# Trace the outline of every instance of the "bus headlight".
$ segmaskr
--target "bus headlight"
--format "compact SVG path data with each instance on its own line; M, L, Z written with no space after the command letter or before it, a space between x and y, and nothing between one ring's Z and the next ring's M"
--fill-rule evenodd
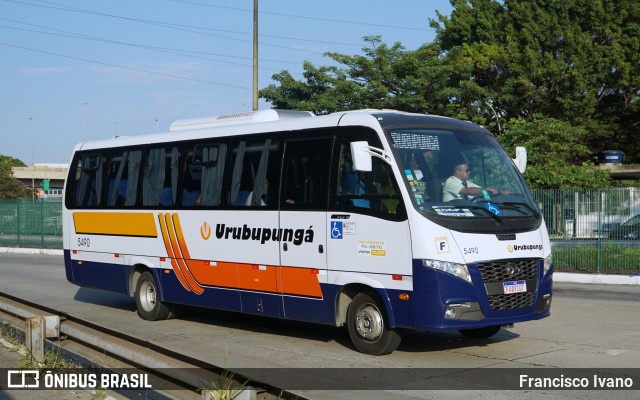
M552 266L553 264L553 258L551 254L543 259L543 277L544 277Z
M436 260L431 260L423 259L422 262L425 267L434 269L442 271L448 273L464 280L470 283L472 283L470 275L467 266L463 264L449 262Z

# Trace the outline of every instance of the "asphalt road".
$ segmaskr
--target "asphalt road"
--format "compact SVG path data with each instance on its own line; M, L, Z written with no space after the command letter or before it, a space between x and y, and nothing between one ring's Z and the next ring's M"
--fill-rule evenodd
M134 299L125 296L71 285L66 280L61 256L6 254L0 255L0 291L35 302L166 347L177 352L230 368L345 368L356 371L363 368L422 368L430 370L463 369L481 375L487 368L516 369L527 372L534 368L551 368L554 375L562 375L563 371L618 368L621 374L631 371L637 375L640 364L640 287L566 284L556 284L551 318L520 324L487 340L469 340L454 332L433 332L408 334L395 352L387 356L373 357L357 353L351 345L345 329L256 317L233 313L190 308L180 319L154 322L143 321L136 315ZM554 390L529 388L525 390L485 390L473 392L475 398L508 399L623 399L640 397L639 390ZM453 379L451 389L430 391L399 388L395 390L342 392L333 390L300 390L305 397L317 399L365 398L370 400L393 398L428 399L467 399L472 392L456 390L460 382ZM634 384L635 389L640 388L639 378Z

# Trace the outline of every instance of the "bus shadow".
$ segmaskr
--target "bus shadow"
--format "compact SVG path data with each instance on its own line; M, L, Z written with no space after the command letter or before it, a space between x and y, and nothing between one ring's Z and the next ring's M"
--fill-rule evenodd
M316 324L308 322L294 321L262 316L251 315L227 311L204 309L193 307L185 307L179 315L179 319L193 323L211 325L250 332L280 336L285 338L290 337L301 339L328 343L333 342L346 349L357 351L351 342L347 328ZM520 335L506 329L502 330L492 337L484 339L471 339L463 336L456 331L430 332L401 331L403 339L397 350L401 352L416 353L424 353L486 346L519 338Z
M349 338L346 329L339 327L317 324L308 322L288 320L271 317L229 311L192 307L183 307L180 311L178 319L192 323L211 325L250 332L302 339L323 342L336 342L345 347L351 347Z
M81 287L79 288L74 297L75 301L118 309L126 311L136 311L136 306L135 299L126 295L97 289Z
M346 328L276 318L230 311L202 308L190 306L181 306L176 320L194 324L208 325L249 332L328 343L333 342L346 349L357 351L351 342ZM502 330L492 337L485 339L472 339L464 337L456 331L430 332L401 331L403 339L397 351L411 353L425 353L488 346L492 344L517 339L520 335L506 329ZM126 295L95 289L80 287L74 296L74 300L81 302L135 313L136 309L135 299ZM140 318L134 314L132 318Z
M496 343L511 341L520 337L520 334L503 329L490 338L478 339L467 338L456 331L430 332L411 332L403 334L403 339L397 351L408 352L430 352L452 350L477 347L484 347Z
M175 320L189 323L216 326L224 328L288 337L294 337L311 340L325 342L335 341L346 347L350 347L350 341L345 329L336 327L305 322L287 320L238 312L186 306L180 306ZM140 319L135 313L137 309L135 299L126 295L97 289L80 287L74 296L75 301L134 313L131 318Z

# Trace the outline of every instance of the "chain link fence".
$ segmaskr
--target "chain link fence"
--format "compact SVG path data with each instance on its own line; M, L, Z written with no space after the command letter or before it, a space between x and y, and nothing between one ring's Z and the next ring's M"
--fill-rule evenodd
M640 273L640 190L636 188L607 188L598 189L534 190L533 195L542 211L551 240L556 271L632 274Z
M597 189L534 190L533 195L544 215L547 228L551 239L556 271L626 274L640 274L640 188L608 188ZM18 199L20 200L0 200L0 246L12 247L62 248L62 204L60 200Z
M61 248L62 248L62 205L61 200L49 201L38 199L16 199L12 200L0 200L0 246L9 247Z

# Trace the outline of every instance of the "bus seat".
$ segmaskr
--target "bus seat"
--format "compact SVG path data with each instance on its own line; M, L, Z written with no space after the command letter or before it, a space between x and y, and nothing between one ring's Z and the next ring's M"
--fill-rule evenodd
M169 207L173 205L173 203L172 192L171 187L163 187L160 198L160 205L162 206Z
M252 192L248 190L240 190L238 193L237 199L233 202L231 200L231 194L229 191L228 198L228 204L232 205L233 206L245 206L246 203L249 195Z
M188 189L183 189L182 205L187 206L192 206L196 205L197 198L200 196L200 191L198 190L189 191Z
M234 205L240 206L244 206L246 203L248 197L251 192L251 191L246 190L242 190L240 191L239 191L237 199Z

